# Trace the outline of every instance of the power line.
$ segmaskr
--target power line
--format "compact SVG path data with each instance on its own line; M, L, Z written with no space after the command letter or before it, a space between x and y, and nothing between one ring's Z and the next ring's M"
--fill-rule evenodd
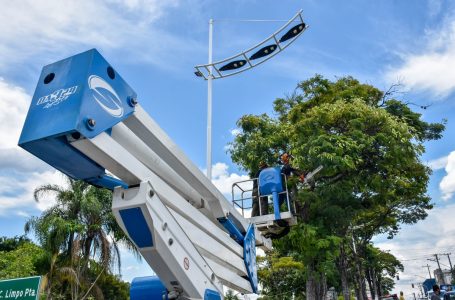
M431 251L435 251L435 250L439 252L441 251L445 252L448 251L455 250L455 246L449 246L445 247L431 247L413 248L404 248L400 247L399 249L391 250L388 251L407 251L411 250L416 251L424 251L426 250Z
M410 258L402 259L398 259L402 262L407 261L413 261L417 260L424 259L430 256L434 256L434 253L422 253L422 254ZM440 248L439 251L440 251L443 249L445 249L442 251L446 251L455 250L455 247L447 247L445 248ZM401 248L403 249L395 250L396 251L407 251L414 250L411 248ZM428 248L428 250L435 250L434 246L433 248ZM418 249L424 250L427 248L420 248ZM438 254L441 255L445 255L448 253L443 253L445 254Z
M227 22L288 22L289 20L271 19L213 19L213 21L215 21L220 22L218 21Z

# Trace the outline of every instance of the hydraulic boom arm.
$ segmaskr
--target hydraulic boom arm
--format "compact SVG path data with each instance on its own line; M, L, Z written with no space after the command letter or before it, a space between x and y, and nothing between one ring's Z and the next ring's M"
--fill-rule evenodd
M113 190L113 211L118 223L133 242L146 261L158 275L164 289L163 295L171 299L223 299L223 285L244 293L256 293L257 289L255 246L271 249L271 241L262 236L255 226L242 217L215 187L138 104L136 94L123 79L96 50L92 49L44 67L32 100L19 142L20 146L70 177ZM132 293L131 299L144 299Z

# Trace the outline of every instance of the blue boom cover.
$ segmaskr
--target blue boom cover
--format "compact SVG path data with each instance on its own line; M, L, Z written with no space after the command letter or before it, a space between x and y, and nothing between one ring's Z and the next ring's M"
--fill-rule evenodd
M134 112L134 101L136 94L132 89L101 55L95 48L46 66L42 70L25 122L18 145L72 178L85 180L93 184L111 188L120 185L126 186L123 182L105 175L105 170L70 145L69 141L81 138L92 138L104 131L108 131L116 124L126 118Z

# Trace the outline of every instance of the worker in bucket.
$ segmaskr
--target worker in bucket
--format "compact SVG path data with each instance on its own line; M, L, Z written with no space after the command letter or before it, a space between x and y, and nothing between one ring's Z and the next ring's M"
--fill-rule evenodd
M262 160L259 164L259 169L255 175L254 178L255 178L253 182L252 201L252 217L265 215L268 214L268 196L262 197L259 196L258 180L260 172L268 167L267 163L263 162Z

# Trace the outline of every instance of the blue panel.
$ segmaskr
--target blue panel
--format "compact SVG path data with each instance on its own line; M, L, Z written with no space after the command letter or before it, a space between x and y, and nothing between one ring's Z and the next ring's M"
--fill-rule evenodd
M112 69L113 79L108 75L108 68L112 68L95 48L46 66L43 69L31 103L20 139L20 144L46 137L57 135L75 130L87 137L93 137L116 124L131 114L135 109L128 104L128 99L137 95L122 78ZM85 120L92 117L97 123L92 130L87 126ZM46 84L45 78L51 74L55 74L52 81Z
M245 236L244 241L244 259L246 268L253 292L257 294L258 284L257 271L256 262L255 231L254 226L255 225L251 224L248 229Z
M274 216L276 221L277 220L281 219L280 211L279 196L277 192L273 192L272 195L274 211Z
M259 179L259 190L261 195L269 195L275 192L279 193L283 191L283 186L281 172L280 168L266 168L260 172Z
M136 98L136 94L122 78L99 53L96 49L92 49L46 66L43 69L34 94L19 141L19 145L34 155L73 178L86 180L104 175L104 169L79 152L70 145L67 138L76 139L83 137L92 138L104 131L109 132L110 128L133 113L135 109L129 104L131 98ZM87 122L90 118L95 122Z
M243 234L240 231L231 220L225 217L221 218L218 218L218 220L229 233L231 237L232 238L238 243L243 246L244 238Z
M225 228L230 234L231 237L243 247L244 251L244 260L249 280L251 284L253 292L257 294L258 283L256 263L256 245L254 223L249 226L245 235L245 237L229 218L218 218L219 221Z
M121 217L129 235L136 245L140 248L149 247L153 247L153 238L147 223L142 212L140 207L134 207L136 208L125 209L119 211Z
M168 300L167 292L166 288L157 276L151 276L147 277L143 277L133 278L130 289L130 300Z
M120 186L125 189L127 189L128 185L124 182L120 180L110 176L104 174L104 175L93 178L86 179L87 182L95 186L100 187L106 188L112 190L116 187Z
M65 136L51 138L34 141L21 145L26 150L62 172L73 178L78 179L88 178L100 176L104 173L104 169L96 163L91 160L79 151L67 143Z
M426 279L422 284L423 287L424 289L426 295L428 291L432 291L432 286L436 284L436 280L433 278L431 279Z
M207 289L206 288L204 296L204 300L221 300L221 295L217 292L213 290Z

